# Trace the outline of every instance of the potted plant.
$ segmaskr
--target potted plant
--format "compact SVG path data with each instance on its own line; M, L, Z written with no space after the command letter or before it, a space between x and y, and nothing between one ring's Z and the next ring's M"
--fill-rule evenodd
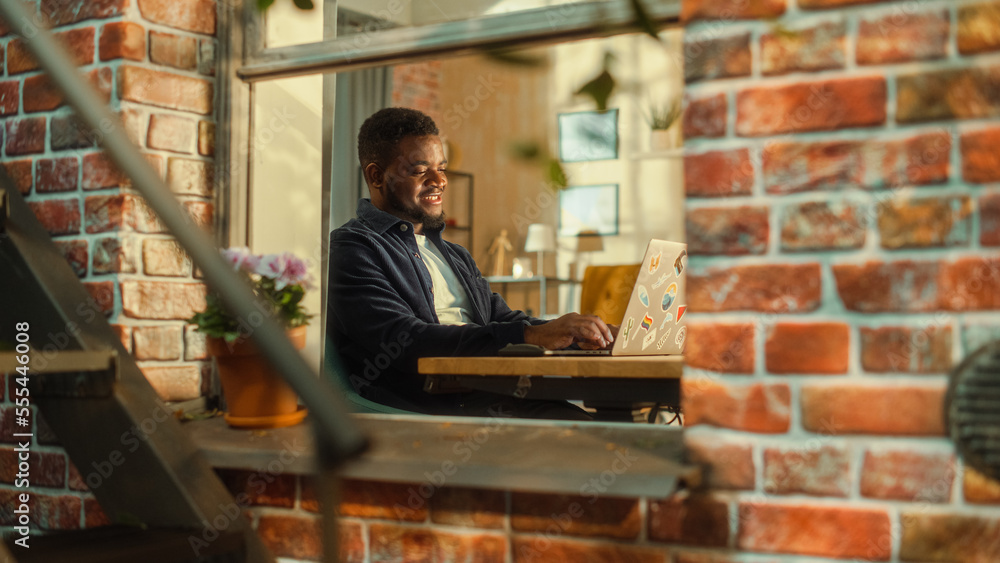
M255 295L262 304L259 318L237 319L224 308L218 295L211 293L206 297L206 308L189 319L206 337L206 350L215 360L226 403L226 420L231 426L256 428L289 426L300 422L306 415L305 409L299 408L297 395L261 354L249 337L265 315L287 326L287 334L297 350L305 346L306 327L312 315L307 314L301 303L307 289L313 289L305 263L290 253L256 255L243 247L223 250L223 255L236 271L246 276Z
M677 124L682 114L682 108L680 100L676 99L671 102L662 106L651 104L649 113L646 119L651 128L650 147L651 151L658 151L671 149L679 147L682 141L679 128Z

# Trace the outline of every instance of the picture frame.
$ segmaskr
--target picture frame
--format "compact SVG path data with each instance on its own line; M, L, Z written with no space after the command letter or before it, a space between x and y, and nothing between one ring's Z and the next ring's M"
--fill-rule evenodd
M619 226L619 184L601 184L600 185L570 186L560 192L559 201L560 208L558 236L613 236L618 234Z
M604 160L614 160L618 158L618 109L610 109L602 111L589 111L558 114L559 140L559 159L564 162L578 162Z

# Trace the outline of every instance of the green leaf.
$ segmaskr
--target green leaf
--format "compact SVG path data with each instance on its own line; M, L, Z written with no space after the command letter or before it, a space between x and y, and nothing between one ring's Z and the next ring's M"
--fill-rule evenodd
M558 189L562 189L568 187L568 179L560 161L554 158L550 158L547 165L547 174L550 184Z
M265 11L273 4L275 0L257 0L257 6L260 11Z
M603 111L607 109L609 100L616 86L616 82L610 71L611 64L614 59L613 55L609 50L605 55L602 72L579 88L575 93L577 95L583 95L592 98L598 111Z
M659 42L660 39L656 25L651 18L643 5L642 0L629 0L634 13L635 21L639 29Z
M297 8L304 10L310 10L314 9L314 5L312 0L292 0Z
M511 145L510 149L513 156L518 159L530 161L539 158L543 152L541 146L536 141L514 141Z
M501 63L516 66L528 68L538 68L546 66L548 62L543 56L528 53L523 50L512 49L508 48L488 48L483 50L483 54L488 58Z

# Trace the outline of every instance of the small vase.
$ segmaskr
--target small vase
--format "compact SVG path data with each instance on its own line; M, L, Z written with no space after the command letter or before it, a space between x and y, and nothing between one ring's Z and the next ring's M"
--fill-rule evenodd
M665 151L678 148L682 143L680 132L680 128L674 125L667 129L663 129L651 130L650 135L650 148L651 152Z
M294 425L305 418L307 411L299 407L296 393L259 351L250 338L241 338L229 344L222 338L208 337L206 341L206 351L215 359L222 388L226 401L225 419L230 426L242 428L275 428ZM307 326L302 326L287 330L287 334L294 347L300 351L304 346Z

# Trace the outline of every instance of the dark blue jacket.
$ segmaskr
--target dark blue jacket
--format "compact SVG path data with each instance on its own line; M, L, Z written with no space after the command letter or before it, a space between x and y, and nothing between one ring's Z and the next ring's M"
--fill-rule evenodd
M474 325L440 325L434 308L430 275L420 255L411 223L378 209L367 199L360 199L356 217L331 233L327 332L338 352L347 378L358 393L373 401L409 409L429 410L452 405L462 397L451 395L432 395L423 391L424 378L417 373L417 358L429 356L492 356L506 344L524 342L524 325L545 322L509 308L500 295L491 291L469 252L461 246L442 240L440 232L423 232L439 249L463 285L471 301Z

